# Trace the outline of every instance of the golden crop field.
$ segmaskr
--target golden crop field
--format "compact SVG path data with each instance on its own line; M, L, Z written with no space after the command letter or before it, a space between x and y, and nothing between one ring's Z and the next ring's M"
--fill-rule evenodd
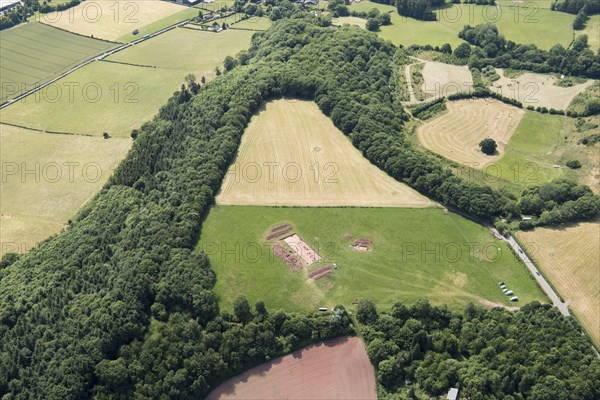
M435 204L407 186L397 181L367 161L351 143L319 109L314 102L282 99L267 103L265 108L254 117L243 136L236 161L229 169L216 200L218 204L231 205L339 206L416 207L427 207Z
M106 140L100 137L49 134L37 132L6 125L0 125L0 154L2 161L2 179L0 183L0 235L2 239L2 247L0 253L11 252L25 252L39 242L60 231L77 210L98 192L131 145L131 140L114 138Z
M197 10L173 3L159 0L129 0L125 1L105 0L97 0L92 2L83 2L74 8L60 12L45 14L40 16L40 22L83 35L114 41L118 40L122 37L126 37L130 41L136 38L140 38L145 34L153 33L172 24L198 15ZM140 31L137 36L129 36L136 29Z
M421 145L451 160L461 163L477 163L481 165L498 160L503 155L505 147L518 125L524 114L523 110L492 99L478 99L476 100L464 100L452 102L447 102L447 112L437 118L427 122L418 128L417 135ZM488 137L494 139L498 145L498 154L489 156L482 153L479 147L479 142Z
M525 232L519 232L519 237L524 243L537 262L541 270L549 279L563 298L570 306L597 346L600 345L600 270L598 264L600 257L600 221L590 223L581 223L576 226L558 229L537 228L533 231Z

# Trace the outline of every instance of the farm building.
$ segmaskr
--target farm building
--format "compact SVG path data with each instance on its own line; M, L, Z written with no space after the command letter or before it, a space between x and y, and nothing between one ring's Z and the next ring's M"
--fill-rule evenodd
M458 396L458 389L456 388L451 388L448 393L446 399L447 400L457 400Z
M21 0L0 0L0 15L4 15L4 12L8 11L17 6L21 4Z

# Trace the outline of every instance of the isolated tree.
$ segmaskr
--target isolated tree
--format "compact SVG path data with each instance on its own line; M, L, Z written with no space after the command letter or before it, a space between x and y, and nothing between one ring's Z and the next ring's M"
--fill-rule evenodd
M232 57L231 56L227 56L224 60L224 67L225 71L231 71L237 65L237 61Z
M578 160L570 160L566 162L566 166L572 169L577 169L581 168L582 165L580 161Z
M370 31L376 31L379 29L380 23L379 25L379 20L376 18L369 18L366 23L366 29Z
M357 317L358 321L364 324L374 322L378 316L376 307L373 302L367 299L361 299L358 304L357 309Z
M491 155L495 153L497 148L497 144L496 144L495 140L494 140L490 138L487 138L482 140L479 144L480 148L483 153L487 155Z

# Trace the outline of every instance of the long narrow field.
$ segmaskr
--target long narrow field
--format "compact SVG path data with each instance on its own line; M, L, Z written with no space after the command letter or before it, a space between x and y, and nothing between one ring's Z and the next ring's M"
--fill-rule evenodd
M600 259L600 222L582 223L575 226L559 229L537 228L533 231L527 232L519 232L519 237L533 255L543 273L548 277L564 299L570 306L596 345L600 347L600 269L598 263Z
M254 368L225 382L208 395L207 400L278 399L354 399L358 400L377 399L375 373L361 339L344 337L312 345Z
M37 243L60 231L81 206L98 192L131 145L131 139L115 139L105 140L100 138L66 135L56 135L40 133L5 125L0 125L0 154L2 161L2 179L0 183L0 235L2 239L2 247L0 253L27 251Z
M534 300L547 301L524 266L519 263L504 243L494 238L488 230L455 214L447 213L440 209L362 208L282 208L239 206L217 206L212 209L203 225L199 248L205 251L217 276L215 291L219 295L222 308L231 309L233 300L240 294L246 294L251 304L262 299L268 308L295 311L315 310L319 307L332 307L339 303L349 308L359 298L369 298L385 309L398 300L411 303L424 296L436 304L446 303L453 307L462 307L469 302L510 307ZM270 228L288 223L302 240L323 258L309 267L310 271L336 264L333 274L318 280L311 279L306 268L292 272L273 252L266 235ZM498 281L505 281L520 299L520 303L511 303L498 286ZM359 239L372 240L367 252L351 247Z
M146 34L152 33L170 25L198 15L198 11L175 3L158 0L101 0L90 2L83 2L72 9L61 12L47 14L40 17L41 22L69 31L86 36L91 36L108 40L129 41L139 38ZM130 35L136 28L140 32L136 35Z
M209 79L213 78L215 67L221 64L226 55L234 55L239 51L248 47L253 32L228 30L218 34L179 28L163 34L111 56L105 61L97 61L80 69L36 93L2 110L0 120L22 126L53 131L83 134L101 135L106 132L115 137L128 137L131 131L151 119L158 110L181 85L188 74L193 73L199 78L203 74Z
M46 82L72 67L93 56L101 53L115 46L113 43L87 38L77 35L39 23L29 22L1 32L0 39L0 56L2 60L0 64L0 102L4 102L36 86Z
M566 47L570 44L573 36L572 22L576 16L550 10L551 0L536 1L530 0L515 4L512 0L496 0L498 6L481 6L469 4L449 4L441 10L434 10L439 20L430 22L425 22L401 16L396 12L396 7L365 1L350 5L350 11L368 11L375 7L384 12L391 12L391 25L381 27L378 35L387 40L391 40L394 44L408 46L412 44L439 46L448 42L454 48L463 41L457 35L463 29L464 25L474 26L482 23L491 22L496 24L500 32L508 39L517 43L530 44L535 44L540 48L547 50L559 43Z
M510 78L506 77L502 69L497 69L500 79L494 82L490 89L504 96L518 100L525 106L542 107L553 108L557 110L566 110L572 100L589 86L593 84L595 80L589 80L583 83L577 84L570 87L562 87L555 84L557 79L551 75L526 72L515 78Z
M478 99L447 102L448 112L439 117L427 122L417 129L417 135L422 146L442 155L450 160L480 168L485 164L496 161L504 155L506 145L517 128L525 112L520 109L492 99ZM482 153L478 146L479 142L488 137L495 139L498 145L498 154L489 156Z
M319 109L314 102L282 99L267 103L265 108L254 117L243 136L236 161L229 169L216 200L218 204L239 205L335 206L427 207L434 205L431 201L407 186L395 180L367 161L351 143Z

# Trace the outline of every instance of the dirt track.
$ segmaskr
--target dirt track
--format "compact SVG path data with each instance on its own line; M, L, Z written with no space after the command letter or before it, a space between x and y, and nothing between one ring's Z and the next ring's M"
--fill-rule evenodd
M240 375L225 382L214 390L206 400L246 399L377 399L376 393L374 369L370 362L362 341L358 338L343 337L310 346L256 367Z

